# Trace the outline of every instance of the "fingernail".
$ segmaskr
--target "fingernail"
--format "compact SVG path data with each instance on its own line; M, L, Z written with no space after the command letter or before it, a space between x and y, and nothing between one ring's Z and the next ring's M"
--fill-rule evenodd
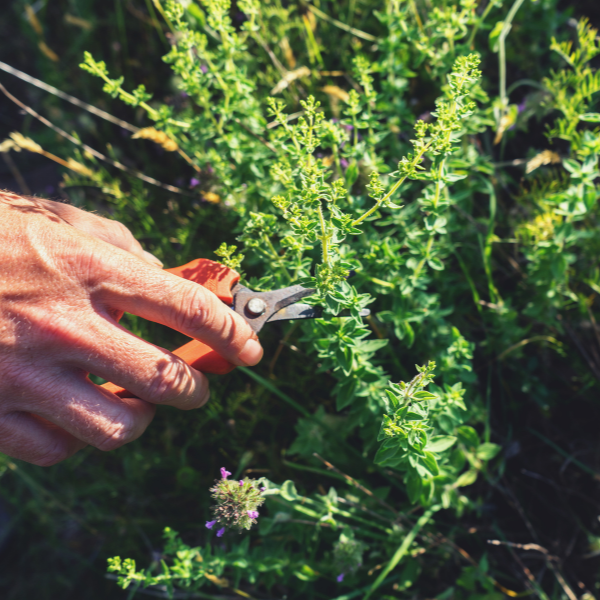
M150 253L144 250L143 254L146 261L157 266L161 268L163 268L163 264L157 257Z
M263 348L257 340L253 339L249 339L240 353L238 359L244 364L248 366L254 366L262 359L263 355Z

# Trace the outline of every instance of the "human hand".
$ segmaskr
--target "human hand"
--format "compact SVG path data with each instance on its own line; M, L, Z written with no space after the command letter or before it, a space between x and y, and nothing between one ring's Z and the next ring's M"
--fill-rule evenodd
M186 410L200 407L210 398L207 378L171 353L136 337L117 323L124 311L165 325L206 343L235 365L254 365L262 358L262 349L248 323L203 287L159 269L160 261L144 251L125 226L69 206L44 200L22 198L8 193L0 193L0 452L44 467L60 462L88 444L102 450L112 450L139 437L152 420L157 404L171 405ZM119 398L87 379L90 372L129 390L138 398Z

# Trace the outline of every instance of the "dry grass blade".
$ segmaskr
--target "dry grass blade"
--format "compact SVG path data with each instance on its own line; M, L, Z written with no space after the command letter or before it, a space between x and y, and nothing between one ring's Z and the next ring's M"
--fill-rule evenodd
M300 78L307 77L311 75L311 71L307 66L303 66L293 71L288 71L283 77L275 86L271 91L271 95L275 95L281 92L287 88L293 82Z
M488 544L498 546L502 545L523 550L529 550L539 552L545 556L548 566L552 571L569 600L579 600L555 565L559 561L558 557L551 555L546 548L534 543L522 544L497 540L488 540Z
M372 35L352 27L342 22L331 17L311 4L306 5L310 11L316 16L331 23L337 27L362 39L372 42L377 42L378 38Z
M140 172L132 169L118 162L111 159L75 138L40 115L35 111L8 92L4 86L0 83L0 91L9 99L16 104L26 112L50 128L61 136L88 152L95 157L128 174L141 180L171 192L191 197L196 196L180 188L163 183Z
M47 84L5 63L0 61L0 69L30 84L56 96L105 120L132 132L137 132L139 128L113 116L106 112L82 101L70 95L65 93L53 86Z

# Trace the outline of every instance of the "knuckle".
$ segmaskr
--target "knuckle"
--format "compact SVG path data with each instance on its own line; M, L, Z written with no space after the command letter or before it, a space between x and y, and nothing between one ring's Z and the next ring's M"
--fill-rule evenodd
M214 326L217 309L213 298L202 289L198 288L184 293L179 311L179 324L185 331L201 332Z
M149 400L157 404L170 404L193 396L194 390L194 382L188 367L182 362L178 360L167 360L165 359L148 382L147 393Z
M138 437L136 423L134 416L129 411L123 411L119 416L114 418L108 426L104 428L103 437L96 446L100 451L112 451L132 441Z
M129 229L122 223L118 221L110 220L106 219L106 222L109 228L113 230L114 234L124 240L133 241L134 239L133 235Z
M30 462L36 466L45 467L49 467L65 460L70 457L71 451L67 443L62 440L58 440L43 451L40 455L33 458Z

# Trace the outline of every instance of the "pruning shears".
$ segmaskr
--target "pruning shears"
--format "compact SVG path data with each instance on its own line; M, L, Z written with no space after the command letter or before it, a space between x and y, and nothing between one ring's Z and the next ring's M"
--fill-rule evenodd
M318 318L322 316L322 308L309 305L299 301L313 294L316 290L297 285L266 292L256 292L239 283L240 275L235 271L219 263L206 259L196 259L184 265L166 270L171 273L199 284L214 293L217 297L245 319L257 335L266 323L281 321ZM192 367L204 373L225 374L236 368L209 346L197 340L193 340L173 351L175 355L181 358ZM106 383L102 387L121 397L129 397L130 393L123 388L111 383ZM371 312L364 308L359 316L368 316Z

